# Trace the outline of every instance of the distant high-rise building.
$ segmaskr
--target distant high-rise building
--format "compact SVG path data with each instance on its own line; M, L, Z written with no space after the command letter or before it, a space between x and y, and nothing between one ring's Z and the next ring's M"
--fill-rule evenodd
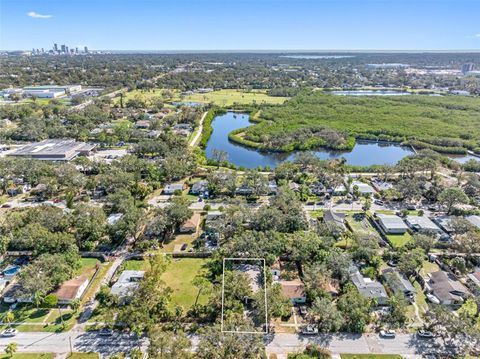
M474 63L466 63L462 65L462 73L465 74L469 72L474 70L475 66Z
M75 53L78 54L79 50L77 46L75 49Z
M55 42L54 47L54 51L57 52L58 52L58 46Z
M84 53L88 53L89 51L87 46L85 46L84 49Z
M44 48L41 48L41 52L42 54L46 52L45 51Z
M67 55L69 53L69 49L68 46L65 46L65 51L64 51Z
M61 45L61 52L64 53L66 52L66 46L65 45Z

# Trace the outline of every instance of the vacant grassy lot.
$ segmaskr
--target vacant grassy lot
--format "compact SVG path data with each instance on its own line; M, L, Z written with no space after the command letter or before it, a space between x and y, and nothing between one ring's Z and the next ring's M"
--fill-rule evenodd
M253 90L248 92L243 90L227 89L229 90L220 90L202 94L198 93L180 98L182 101L195 102L212 103L219 106L225 107L229 107L235 104L282 104L289 98L283 97L275 97L267 95L265 91L258 90L254 91Z
M457 96L434 97L428 96L376 96L354 97L329 95L318 92L300 94L281 106L264 106L260 117L266 120L245 130L245 139L262 144L264 148L293 149L289 144L296 148L303 148L312 138L324 128L334 129L355 137L401 141L408 140L418 140L441 146L454 147L467 146L471 148L480 148L480 101L476 98L464 98Z
M198 290L192 283L193 279L204 271L205 259L184 258L182 259L172 259L172 260L163 276L163 279L168 286L173 289L172 298L172 305L181 305L186 311L193 305L194 305ZM199 299L199 303L204 304L208 301L208 295L201 295Z
M182 306L187 311L195 302L198 291L196 287L192 283L193 279L204 271L203 267L206 263L206 259L186 258L178 259L172 258L162 278L169 287L173 290L171 303L173 306L178 305ZM122 270L148 270L149 265L147 260L128 260L123 263ZM204 304L207 302L208 296L202 294L199 299L199 303Z

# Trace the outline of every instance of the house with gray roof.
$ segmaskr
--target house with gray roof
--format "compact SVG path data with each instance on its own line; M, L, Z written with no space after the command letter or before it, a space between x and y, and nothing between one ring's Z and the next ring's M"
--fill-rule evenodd
M362 296L375 300L377 304L381 306L388 305L388 300L389 298L383 285L379 282L363 276L355 265L350 268L350 278L353 283L356 287Z
M454 306L458 306L464 303L465 300L469 293L468 289L453 275L444 271L438 271L429 274L429 279L427 283L427 288L439 299L441 304Z
M405 224L401 218L395 215L375 214L378 219L378 223L383 231L387 234L404 234L408 230L408 226Z
M347 229L345 223L345 214L343 213L338 213L331 210L326 210L323 214L323 221L330 230L335 231L339 231L343 232Z
M400 293L409 299L413 301L415 297L416 293L416 289L408 279L397 271L389 268L382 271L382 274L388 286L395 294Z
M443 233L442 229L426 216L414 216L408 215L405 219L406 224L412 229L418 232L425 233L425 232L430 233L442 234Z

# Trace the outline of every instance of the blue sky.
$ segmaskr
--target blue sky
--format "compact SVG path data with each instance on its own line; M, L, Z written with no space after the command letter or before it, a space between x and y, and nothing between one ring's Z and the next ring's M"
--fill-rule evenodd
M54 42L72 47L87 45L90 49L137 50L181 50L290 49L294 50L359 49L415 49L437 50L480 49L480 0L222 0L7 0L0 0L0 49L6 50L40 48L50 49Z

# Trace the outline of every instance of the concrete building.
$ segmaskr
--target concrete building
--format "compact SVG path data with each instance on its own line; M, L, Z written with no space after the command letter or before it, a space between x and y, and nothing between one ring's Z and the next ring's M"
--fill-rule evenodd
M71 139L50 139L39 142L31 143L21 147L7 154L9 156L35 159L39 160L60 161L69 161L81 155L90 155L96 146L95 144L90 144L82 142L77 142Z
M378 222L383 231L387 234L403 234L407 231L408 227L399 216L393 215L377 214Z

